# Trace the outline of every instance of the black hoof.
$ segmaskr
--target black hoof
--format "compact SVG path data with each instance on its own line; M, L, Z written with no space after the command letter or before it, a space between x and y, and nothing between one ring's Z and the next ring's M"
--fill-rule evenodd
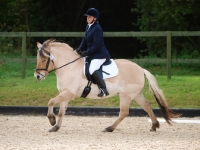
M59 130L61 128L57 125L56 125L50 129L49 132L55 132Z
M110 126L106 128L101 132L113 132L114 130L114 128L113 128Z

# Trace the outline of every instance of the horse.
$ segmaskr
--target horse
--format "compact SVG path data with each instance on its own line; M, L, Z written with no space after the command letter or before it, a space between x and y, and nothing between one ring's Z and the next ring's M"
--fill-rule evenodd
M49 130L49 132L55 132L59 130L61 126L64 114L67 110L68 102L75 99L76 97L80 97L82 93L85 86L88 82L83 72L84 60L81 56L74 51L74 49L67 44L63 42L59 42L54 39L48 39L42 43L37 42L38 51L37 54L37 63L36 68L34 73L34 77L38 80L44 80L47 75L51 72L54 71L56 75L57 87L59 94L53 98L50 99L48 103L48 111L47 116L52 127ZM159 87L155 78L150 72L135 63L128 60L122 59L117 59L113 61L116 63L118 70L118 74L111 78L105 79L106 85L110 95L103 98L108 98L119 94L120 102L120 110L119 115L115 122L111 125L102 130L105 132L113 132L119 124L129 113L130 102L134 100L146 111L152 121L152 125L150 131L156 131L156 129L160 127L160 125L147 99L143 95L143 90L145 83L145 77L147 80L150 93L153 94L162 112L163 117L169 125L172 125L172 118L178 118L182 114L176 113L169 109L167 102L165 99L164 95ZM92 84L90 93L88 94L87 98L92 99L102 99L97 96L99 90L96 84ZM53 106L59 102L59 108L58 117L56 121L56 116L53 111Z

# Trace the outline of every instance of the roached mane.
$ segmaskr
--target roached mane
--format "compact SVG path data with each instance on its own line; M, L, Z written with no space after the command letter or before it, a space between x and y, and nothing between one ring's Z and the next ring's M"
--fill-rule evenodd
M48 50L49 44L55 42L55 39L48 39L50 40L46 40L43 44L41 48L39 49L39 53L38 51L40 57L45 58L47 57L43 54L46 53L48 55L50 55L50 52Z

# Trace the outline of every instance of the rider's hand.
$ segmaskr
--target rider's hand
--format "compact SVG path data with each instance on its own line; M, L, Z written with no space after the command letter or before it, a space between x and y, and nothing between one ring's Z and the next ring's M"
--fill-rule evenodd
M83 51L79 48L78 48L74 50L76 53L81 54L81 51Z
M86 53L86 51L83 51L83 53L82 51L80 55L83 57L87 56Z

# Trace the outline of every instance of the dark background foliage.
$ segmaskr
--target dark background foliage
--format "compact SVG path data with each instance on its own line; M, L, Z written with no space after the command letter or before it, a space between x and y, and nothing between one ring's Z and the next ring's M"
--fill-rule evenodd
M200 17L200 3L196 0L147 0L91 0L66 0L62 1L46 0L1 0L0 7L0 32L18 32L22 31L33 32L73 32L84 32L86 24L86 19L83 15L89 7L94 7L98 9L100 13L100 23L104 31L114 32L127 31L199 31ZM104 37L105 43L113 58L124 58L147 57L166 57L166 38L132 38L112 38ZM185 57L194 58L199 57L200 49L199 47L200 37L173 37L172 41L173 57ZM17 38L0 38L0 54L20 54L21 39ZM48 38L27 38L28 46L28 55L35 55L36 51L36 41L42 42ZM78 47L82 38L55 38L58 40L62 40L74 48Z

